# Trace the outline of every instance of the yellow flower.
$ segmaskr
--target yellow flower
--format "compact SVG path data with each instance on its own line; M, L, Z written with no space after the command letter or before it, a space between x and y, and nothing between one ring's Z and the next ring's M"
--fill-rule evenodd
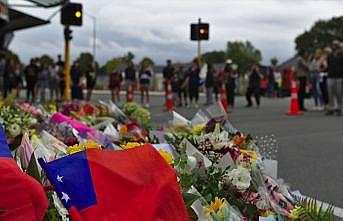
M84 150L83 146L78 144L76 144L67 148L67 153L70 154L76 153Z
M29 137L37 136L37 134L35 129L31 129L30 131L29 129Z
M174 164L174 160L171 154L170 154L166 151L161 149L160 151L159 149L159 152L169 165L170 165Z
M198 135L198 134L202 134L201 133L204 129L206 125L206 123L201 123L203 124L198 124L194 126L193 127L193 132Z
M101 150L101 146L97 144L97 143L92 140L88 140L84 145L85 149L97 149Z
M210 217L211 213L214 212L220 217L222 216L222 214L221 209L225 206L224 199L220 199L217 197L215 197L215 201L214 202L212 201L209 207L205 208L205 213L206 217Z
M297 219L302 215L304 210L301 206L297 205L290 211L290 215L292 219Z
M244 155L248 155L252 161L256 161L257 159L257 155L255 151L249 150L241 150L241 153Z
M129 142L125 145L121 145L122 149L127 150L125 149L130 149L135 148L141 146L141 144L137 142Z
M274 211L270 210L267 210L262 212L259 214L263 217L267 217L272 215L276 215Z
M51 112L56 112L57 110L57 109L56 105L52 104L51 103L48 107Z

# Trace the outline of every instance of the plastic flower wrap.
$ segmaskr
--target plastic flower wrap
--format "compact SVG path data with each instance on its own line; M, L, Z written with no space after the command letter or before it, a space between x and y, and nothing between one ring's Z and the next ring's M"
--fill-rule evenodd
M118 121L118 122L123 123L123 124L128 122L128 117L124 114L122 110L115 105L112 101L110 101L107 103L103 101L99 101L100 104L107 107L108 113L109 116L112 117Z

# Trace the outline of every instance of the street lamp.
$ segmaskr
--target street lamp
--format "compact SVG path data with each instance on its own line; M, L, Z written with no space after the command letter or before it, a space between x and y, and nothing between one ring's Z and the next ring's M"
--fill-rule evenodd
M93 23L93 60L95 63L96 59L96 17L87 13L85 13L85 15L92 19Z

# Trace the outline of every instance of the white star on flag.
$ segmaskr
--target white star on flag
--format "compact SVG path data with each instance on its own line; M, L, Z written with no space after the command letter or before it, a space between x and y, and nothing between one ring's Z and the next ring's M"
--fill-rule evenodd
M67 204L68 200L70 200L70 198L66 193L62 192L62 196L61 199L66 201Z
M63 182L62 178L63 180L63 176L61 176L57 175L57 181L62 183Z

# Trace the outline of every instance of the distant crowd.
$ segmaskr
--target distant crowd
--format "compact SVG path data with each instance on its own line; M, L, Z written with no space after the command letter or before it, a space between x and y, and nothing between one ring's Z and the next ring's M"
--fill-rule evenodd
M295 76L297 77L299 84L299 91L298 93L300 110L307 111L304 101L306 96L306 85L310 84L312 88L312 93L315 105L314 109L324 111L326 115L342 115L343 95L343 43L334 40L331 47L327 47L323 49L317 49L315 53L311 54L304 50L300 50L295 70Z

